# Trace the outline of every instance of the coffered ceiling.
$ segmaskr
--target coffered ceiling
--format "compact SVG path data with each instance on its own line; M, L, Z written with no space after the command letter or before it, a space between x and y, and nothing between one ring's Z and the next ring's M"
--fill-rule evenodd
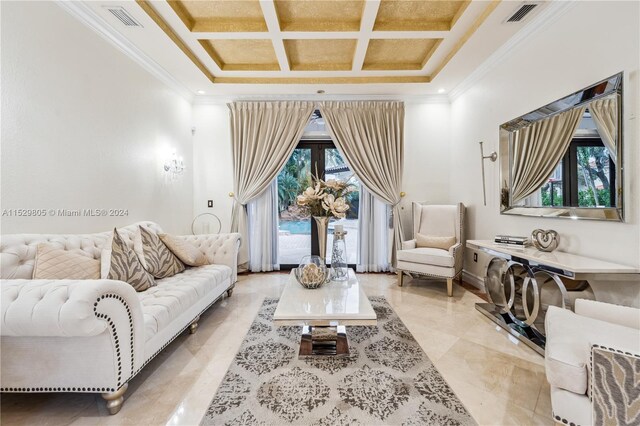
M253 94L257 87L279 87L279 93L296 93L298 89L285 89L287 85L302 87L350 87L353 92L363 92L353 87L376 85L377 91L385 85L397 92L402 85L413 91L433 93L451 89L521 28L523 23L506 24L505 20L524 3L519 1L477 0L128 0L111 0L108 7L103 2L82 2L193 92L220 93L220 87L233 85L238 93L244 91L239 86L250 86ZM109 7L120 7L140 25L128 26L116 21ZM437 90L430 84L437 81L439 85Z
M223 81L229 83L297 83L304 79L320 83L331 82L331 77L339 77L343 83L368 83L373 76L379 82L429 82L461 48L464 43L496 8L498 1L476 2L476 7L469 7L472 1L436 0L213 0L208 1L178 0L156 1L136 0L145 12L173 39L184 52L205 74L212 82ZM201 46L216 66L211 67L199 58L196 46ZM433 56L442 47L446 56L432 60ZM460 22L467 12L472 16L464 22ZM242 75L232 74L238 71L246 72Z

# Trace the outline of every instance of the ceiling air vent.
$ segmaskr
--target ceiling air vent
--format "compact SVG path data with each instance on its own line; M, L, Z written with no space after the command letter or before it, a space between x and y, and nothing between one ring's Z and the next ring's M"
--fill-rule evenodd
M128 13L123 7L117 6L104 6L107 10L127 27L141 27L143 26Z
M521 22L532 10L538 6L538 3L524 3L508 18L504 22L509 23Z

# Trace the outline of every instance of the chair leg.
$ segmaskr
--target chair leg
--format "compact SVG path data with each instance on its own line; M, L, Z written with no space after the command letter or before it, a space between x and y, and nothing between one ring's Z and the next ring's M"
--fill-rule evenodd
M460 274L458 276L458 281L461 285L463 282L463 274L461 271Z
M403 271L399 270L397 270L398 282L398 286L401 287L403 286L403 279L404 275Z
M453 291L453 278L447 278L447 293L448 297L452 297Z

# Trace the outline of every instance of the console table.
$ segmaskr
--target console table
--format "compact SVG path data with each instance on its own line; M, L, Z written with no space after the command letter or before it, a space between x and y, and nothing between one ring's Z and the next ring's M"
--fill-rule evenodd
M544 318L548 304L542 302L542 291L544 287L558 294L556 303L551 303L568 309L572 309L572 300L589 288L588 280L630 280L637 281L640 271L636 268L563 252L542 252L532 247L523 248L506 246L487 240L467 240L467 247L486 253L491 256L485 272L485 287L490 303L478 303L475 308L543 356L545 347ZM567 279L573 284L569 290L565 284Z

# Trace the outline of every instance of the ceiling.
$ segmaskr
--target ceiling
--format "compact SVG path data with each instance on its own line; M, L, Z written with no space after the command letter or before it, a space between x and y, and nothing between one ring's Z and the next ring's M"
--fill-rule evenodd
M116 31L144 55L192 93L202 95L257 94L304 94L322 92L340 94L433 94L449 92L495 51L538 15L546 4L540 4L520 23L505 23L506 19L522 6L524 2L484 0L462 1L454 0L136 0L129 1L83 2L86 9L97 16L110 31ZM109 8L119 7L139 25L128 26L118 20Z

